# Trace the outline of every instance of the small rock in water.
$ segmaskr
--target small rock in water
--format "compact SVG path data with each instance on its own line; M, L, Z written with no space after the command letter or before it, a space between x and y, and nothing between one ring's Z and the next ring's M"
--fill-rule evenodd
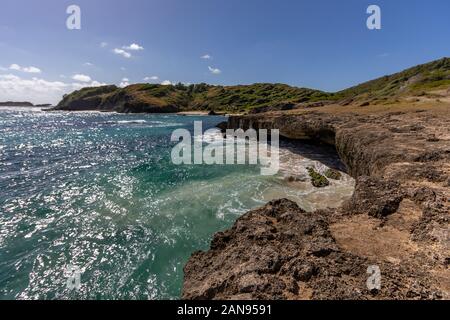
M319 188L326 187L330 185L330 183L327 178L318 172L313 168L307 168L310 176L311 178L311 182L313 186Z

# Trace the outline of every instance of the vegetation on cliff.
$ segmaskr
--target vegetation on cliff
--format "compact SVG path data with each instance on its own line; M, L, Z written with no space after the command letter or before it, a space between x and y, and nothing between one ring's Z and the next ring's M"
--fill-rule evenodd
M144 84L135 84L122 88L112 85L94 88L84 88L65 96L55 109L62 110L98 110L124 112L154 112L165 113L194 110L239 113L256 113L277 110L286 110L303 107L323 105L331 103L345 105L351 104L356 105L381 104L395 103L404 98L414 96L426 96L437 90L450 87L450 58L444 58L439 60L411 68L401 72L374 80L334 93L330 93L311 89L294 87L283 84L260 83L249 85L225 86L214 86L202 83L189 85L178 84L174 85Z
M204 83L200 84L184 85L180 83L176 85L142 84L136 84L123 88L119 88L115 86L106 86L94 88L84 88L65 96L55 109L62 110L112 110L120 112L172 112L193 110L206 111L245 112L260 107L277 105L281 102L294 104L311 100L315 96L323 94L319 91L309 89L297 88L282 84L260 84L233 86L212 86Z

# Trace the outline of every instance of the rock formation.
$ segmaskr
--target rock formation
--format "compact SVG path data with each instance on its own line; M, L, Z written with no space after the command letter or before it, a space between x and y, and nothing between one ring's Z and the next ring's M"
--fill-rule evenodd
M350 174L358 180L354 194L341 208L307 213L289 200L274 201L239 218L231 229L215 234L210 251L194 253L185 267L185 277L182 296L188 299L448 299L450 291L450 244L449 231L450 203L450 106L446 105L436 108L370 113L361 112L331 113L314 111L297 114L278 113L231 117L228 123L229 128L253 128L280 129L282 136L297 139L313 139L334 145ZM372 275L367 273L371 266L376 266L381 272L381 290L366 285Z

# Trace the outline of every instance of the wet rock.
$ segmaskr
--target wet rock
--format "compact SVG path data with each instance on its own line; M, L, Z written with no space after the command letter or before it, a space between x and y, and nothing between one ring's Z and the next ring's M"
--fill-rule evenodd
M309 174L311 178L311 182L314 187L319 188L327 187L330 184L327 178L318 172L313 168L307 168Z
M217 127L217 128L221 130L221 132L225 133L228 127L228 122L224 121L226 122L222 122L215 126Z

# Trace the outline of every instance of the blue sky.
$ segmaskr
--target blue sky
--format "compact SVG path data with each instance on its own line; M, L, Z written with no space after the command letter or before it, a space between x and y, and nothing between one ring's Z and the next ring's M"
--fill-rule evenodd
M165 81L191 83L203 82L226 85L262 82L275 82L330 91L334 91L415 65L450 55L450 0L397 0L393 1L365 0L181 0L70 0L2 0L0 6L0 100L16 99L56 103L62 94L86 85L139 83L145 81L159 83ZM382 30L370 30L366 27L367 7L372 4L380 5L382 15ZM66 25L66 7L76 3L81 9L81 30L67 30ZM123 50L132 56L127 58L123 52L113 53L115 49ZM133 43L139 50L128 48ZM201 59L208 54L211 59Z

